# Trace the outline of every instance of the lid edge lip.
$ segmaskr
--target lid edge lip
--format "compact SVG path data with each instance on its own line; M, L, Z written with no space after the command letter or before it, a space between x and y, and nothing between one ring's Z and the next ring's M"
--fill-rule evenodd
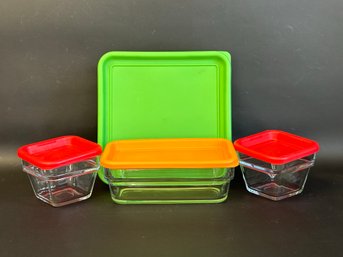
M74 159L70 159L67 161L58 161L54 162L44 161L40 161L38 162L34 160L30 160L30 158L21 158L20 156L21 159L30 163L39 168L46 170L53 169L65 166L76 163L84 161L88 159L96 157L101 155L101 151L100 153L96 153L82 156Z
M214 164L209 162L205 164L202 164L198 165L194 163L188 163L190 164L184 163L173 164L167 163L168 164L162 163L158 164L154 163L148 163L148 162L144 164L140 163L130 163L118 162L114 163L104 161L100 161L100 165L105 168L112 169L127 169L131 168L140 169L148 169L146 168L155 169L168 169L181 168L179 169L186 168L200 168L198 169L205 168L234 168L238 166L239 162L238 157L234 160L229 162L215 162Z
M291 162L296 160L310 155L315 154L320 150L318 149L314 150L313 150L301 153L294 157L288 158L290 157L267 157L258 153L259 152L250 152L243 150L236 150L240 153L242 153L259 160L273 164L277 164L279 165Z
M176 166L172 167L170 166L166 166L154 167L149 165L147 166L134 166L136 165L128 166L124 166L126 167L120 166L108 166L100 165L104 168L109 169L124 169L122 170L129 169L205 169L216 168L221 169L234 168L238 166L239 164L238 162L236 166L236 164L233 166L210 166L212 165L206 166L192 166L194 165L188 166Z
M241 142L245 140L245 139L249 139L252 137L259 136L260 134L269 133L277 133L286 134L294 138L296 138L302 141L312 142L310 143L315 144L317 145L315 146L319 148L319 146L318 142L309 138L308 138L294 134L292 134L292 133L280 130L272 130L268 129L270 130L263 130L263 131L252 134L239 138L232 142L236 149L236 147L245 147L241 145Z

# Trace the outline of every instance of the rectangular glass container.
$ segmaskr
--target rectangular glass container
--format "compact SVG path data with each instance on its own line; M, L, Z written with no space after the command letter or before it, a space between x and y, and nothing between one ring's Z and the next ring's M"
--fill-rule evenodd
M109 185L111 196L114 202L122 204L163 204L186 203L217 203L222 202L227 198L230 182L233 177L234 171L234 167L238 165L238 159L236 155L231 142L224 139L162 139L158 140L131 140L115 141L107 145L100 162L105 169L105 177Z
M213 168L201 169L127 169L119 170L105 169L105 176L109 184L112 199L117 203L134 203L138 204L151 203L217 203L222 202L227 198L229 189L230 182L233 176L234 169L227 168Z

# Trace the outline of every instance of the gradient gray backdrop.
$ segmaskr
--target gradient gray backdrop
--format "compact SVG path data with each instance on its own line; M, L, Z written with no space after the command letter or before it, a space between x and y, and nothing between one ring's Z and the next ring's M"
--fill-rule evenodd
M15 0L1 0L0 5L0 249L0 256L183 256L219 257L224 256L339 256L342 251L343 224L342 192L343 108L343 0L214 0L210 1L116 0L79 1ZM275 203L247 193L238 171L226 203L217 205L121 206L112 203L106 186L98 181L92 198L82 203L63 208L55 209L35 199L28 180L21 172L15 149L20 145L65 134L75 134L96 141L97 106L96 66L101 55L112 50L147 51L189 50L227 50L232 54L233 139L266 129L281 129L317 140L321 146L317 166L313 169L304 192L301 196Z

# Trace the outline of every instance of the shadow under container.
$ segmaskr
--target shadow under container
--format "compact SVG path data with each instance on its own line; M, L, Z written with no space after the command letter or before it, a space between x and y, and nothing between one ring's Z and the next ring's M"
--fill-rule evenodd
M105 169L105 176L109 185L111 196L114 202L121 204L153 204L206 203L218 203L223 202L227 198L230 182L233 177L234 167L238 166L238 158L232 144L229 140L221 139L148 139L146 140L129 140L113 141L107 145L101 158L101 164Z
M319 145L314 141L282 131L276 130L268 130L236 140L234 146L239 153L240 165L247 190L252 193L276 201L300 194L303 190L309 173L310 168L314 165L316 153L319 151Z
M37 198L55 207L58 207L87 199L91 196L97 172L100 166L99 161L99 156L102 151L100 145L82 138L75 136L63 136L23 146L18 149L18 155L22 160L23 171L27 173L31 183L34 192Z

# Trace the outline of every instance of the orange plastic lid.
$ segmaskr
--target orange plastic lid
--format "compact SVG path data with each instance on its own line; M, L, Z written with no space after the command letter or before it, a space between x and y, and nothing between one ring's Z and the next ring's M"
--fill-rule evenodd
M152 168L215 168L234 167L238 165L238 159L235 150L231 141L224 139L193 139L157 139L135 140L123 140L110 142L106 147L101 157L101 165L106 168L115 169L129 169Z

